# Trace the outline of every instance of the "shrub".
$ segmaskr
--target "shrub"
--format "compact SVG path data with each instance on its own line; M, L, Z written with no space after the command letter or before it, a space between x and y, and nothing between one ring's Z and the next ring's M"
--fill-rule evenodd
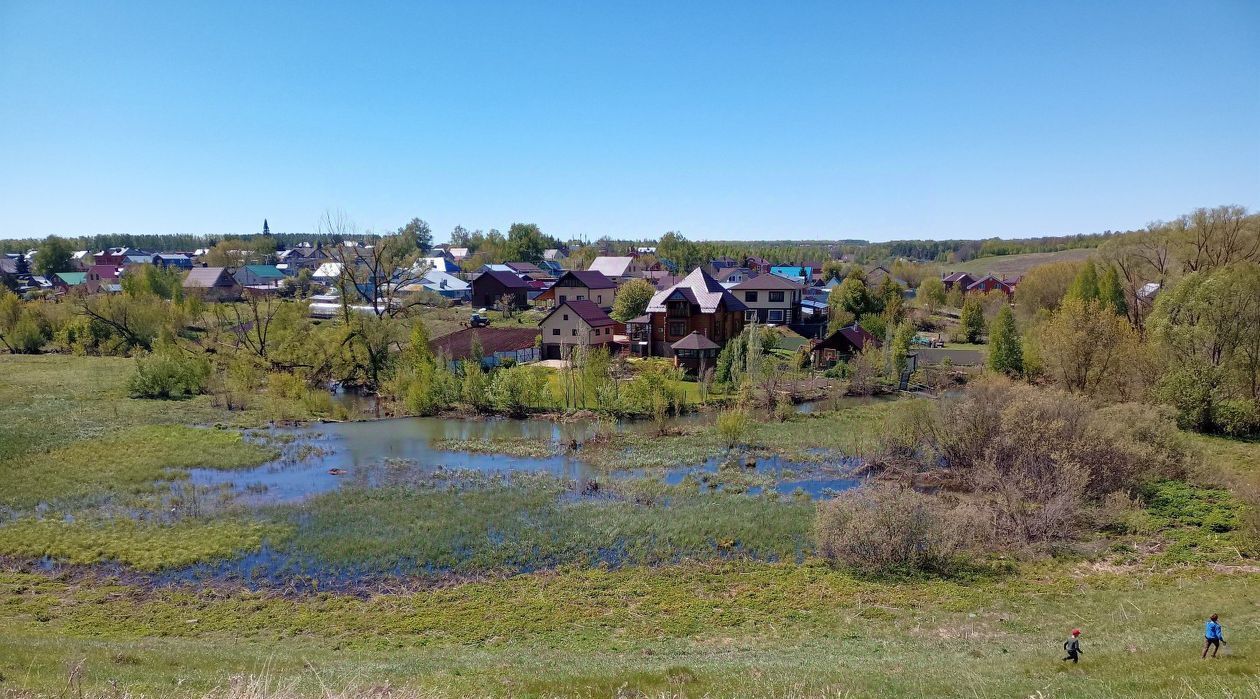
M951 574L964 562L964 554L980 537L985 528L980 517L969 509L951 506L938 496L923 495L907 488L885 484L869 484L819 504L816 517L815 530L819 554L833 563L845 565L866 573L895 573L920 572Z
M717 416L716 427L719 434L728 448L733 448L739 445L746 439L751 427L751 422L747 412L737 408L724 411Z
M1247 399L1227 399L1219 402L1216 407L1213 419L1216 430L1225 435L1237 438L1246 437L1260 434L1260 408L1255 401Z
M204 358L193 356L180 356L174 348L167 348L146 357L137 357L136 370L128 382L128 391L132 398L177 399L199 394L205 391L210 374L210 365Z

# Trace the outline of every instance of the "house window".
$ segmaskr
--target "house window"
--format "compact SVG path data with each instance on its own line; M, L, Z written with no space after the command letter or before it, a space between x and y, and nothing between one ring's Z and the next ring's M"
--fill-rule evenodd
M565 295L560 295L559 298L560 303L564 303L567 299Z
M577 329L575 328L571 330L572 337L573 336L577 336Z
M681 322L671 322L668 329L671 336L680 336L686 334L686 324Z
M557 336L561 335L561 331L560 328L556 328L552 330L552 334L553 336Z
M753 322L757 320L757 311L753 310L745 310L745 322Z
M754 291L746 291L745 293L746 301L753 302L758 302L758 292Z
M580 294L576 296L576 300L585 300L585 296Z
M561 314L563 315L563 320L568 322L569 318L568 314Z
M784 312L781 310L770 310L768 313L768 320L771 322L782 322L784 319Z
M784 302L784 291L770 291L769 294L769 302Z

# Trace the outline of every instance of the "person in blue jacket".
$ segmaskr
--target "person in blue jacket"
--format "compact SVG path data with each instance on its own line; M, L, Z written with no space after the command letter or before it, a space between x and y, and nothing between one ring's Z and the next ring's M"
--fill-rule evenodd
M1202 655L1202 659L1206 659L1209 647L1212 648L1212 658L1217 657L1217 653L1221 645L1226 643L1223 634L1222 626L1218 621L1218 615L1213 613L1205 624L1205 644Z

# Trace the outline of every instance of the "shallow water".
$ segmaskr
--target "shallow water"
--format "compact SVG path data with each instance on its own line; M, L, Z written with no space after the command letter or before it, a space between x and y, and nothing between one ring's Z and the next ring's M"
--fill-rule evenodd
M275 428L261 432L260 438L276 440L284 453L280 459L246 470L191 469L190 481L199 488L229 487L240 503L257 506L292 503L348 485L375 487L396 484L435 473L455 471L501 474L516 471L543 473L582 484L603 480L663 476L667 484L678 484L686 475L717 472L721 458L661 471L631 470L607 473L592 468L577 455L565 452L559 447L572 441L582 442L594 435L599 426L593 421L562 423L540 420L429 418L401 418L384 420L322 424L315 427ZM844 490L858 484L849 474L859 463L851 458L828 464L795 463L771 456L758 462L750 472L775 478L778 491L787 494L799 488L813 497L824 497L829 490ZM544 458L441 450L433 447L434 441L443 439L482 441L498 439L531 439L554 446L558 453ZM618 429L649 429L649 424L623 421Z

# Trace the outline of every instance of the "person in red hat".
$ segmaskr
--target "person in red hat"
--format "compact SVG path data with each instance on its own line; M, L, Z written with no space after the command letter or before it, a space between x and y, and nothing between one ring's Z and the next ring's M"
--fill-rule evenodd
M1061 660L1065 661L1070 660L1075 664L1079 662L1079 657L1083 652L1080 647L1080 643L1079 638L1081 634L1080 629L1073 629L1070 638L1064 642L1064 648L1068 655Z

